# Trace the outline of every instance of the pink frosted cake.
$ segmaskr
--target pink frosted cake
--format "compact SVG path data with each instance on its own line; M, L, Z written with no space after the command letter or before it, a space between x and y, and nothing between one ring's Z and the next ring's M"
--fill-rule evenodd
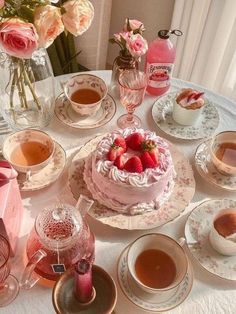
M127 129L123 130L117 130L105 136L98 144L96 149L89 156L85 162L84 179L90 192L98 202L116 211L129 214L137 214L149 210L158 209L163 202L167 200L174 185L174 180L175 173L173 163L167 142L163 139L159 137L153 132L140 129Z

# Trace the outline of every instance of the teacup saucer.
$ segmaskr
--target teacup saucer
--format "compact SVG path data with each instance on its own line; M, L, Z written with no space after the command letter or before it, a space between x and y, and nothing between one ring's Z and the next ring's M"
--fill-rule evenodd
M17 178L20 190L23 191L32 191L41 189L51 184L58 179L58 178L61 174L65 166L66 162L66 154L63 148L56 142L55 143L55 150L51 160L47 166L46 166L41 170L33 173L29 176L27 176L23 173L19 173Z
M66 313L68 314L79 313L90 314L94 313L99 314L108 314L112 312L116 304L117 298L117 293L116 286L112 277L99 266L93 265L93 285L96 291L96 296L94 300L90 305L86 306L82 305L78 301L74 295L74 280L73 269L70 269L67 271L59 278L54 287L52 295L53 303L55 309L58 314Z
M209 148L210 144L210 140L207 140L199 145L196 150L195 155L195 165L197 170L202 177L211 183L226 190L232 191L236 191L236 176L230 176L224 175L217 171L215 167L211 161L211 158Z
M215 275L224 279L235 281L236 279L236 256L228 256L222 255L213 249L209 241L209 235L213 220L216 215L221 209L226 208L236 208L236 201L234 200L222 199L224 200L209 200L202 203L195 208L193 210L188 217L185 227L185 232L186 242L191 253L196 259L206 270Z
M177 123L173 120L172 116L173 104L173 100L176 94L177 93L169 93L161 97L156 100L152 108L152 116L154 121L161 130L167 134L176 138L188 140L192 140L204 138L209 137L213 134L219 123L219 115L216 108L213 103L206 99L206 103L201 114L201 116L195 125L188 126L184 126Z
M184 279L180 285L174 296L164 302L160 302L155 294L145 292L136 285L130 275L128 270L127 261L127 254L129 246L127 246L121 254L117 266L117 274L119 283L122 290L126 297L133 303L137 306L147 311L152 312L161 312L170 310L176 307L182 303L186 299L190 292L192 288L193 282L193 273L192 268L189 261L188 269L187 273Z
M58 119L63 123L71 127L79 129L91 129L99 127L104 125L112 119L116 111L116 104L113 98L109 95L108 93L106 97L102 102L101 107L98 112L90 116L83 116L77 113L72 109L68 100L62 92L57 98L55 104L55 113Z

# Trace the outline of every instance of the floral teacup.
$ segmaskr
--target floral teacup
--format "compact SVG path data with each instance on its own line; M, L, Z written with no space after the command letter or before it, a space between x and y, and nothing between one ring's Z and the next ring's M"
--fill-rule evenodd
M26 130L19 131L9 135L4 141L2 150L4 158L11 163L15 170L25 173L34 172L38 171L42 169L51 161L55 148L55 144L52 138L46 133L42 131L34 129L24 129Z
M67 82L63 84L64 86L64 93L71 105L73 110L81 115L91 115L96 113L100 109L102 101L106 97L108 89L105 82L100 78L94 75L88 74L81 74L71 77ZM80 90L83 94L79 95ZM76 93L78 95L76 98Z

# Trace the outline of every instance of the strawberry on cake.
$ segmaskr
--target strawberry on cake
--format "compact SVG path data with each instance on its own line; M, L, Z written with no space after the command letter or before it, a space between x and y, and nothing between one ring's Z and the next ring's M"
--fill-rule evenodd
M173 163L167 142L163 139L157 136L154 132L133 128L129 128L122 130L116 130L105 136L98 144L96 150L89 155L85 162L84 177L87 187L95 199L100 203L116 211L133 215L149 210L158 209L162 203L168 199L174 185L174 179L175 173Z

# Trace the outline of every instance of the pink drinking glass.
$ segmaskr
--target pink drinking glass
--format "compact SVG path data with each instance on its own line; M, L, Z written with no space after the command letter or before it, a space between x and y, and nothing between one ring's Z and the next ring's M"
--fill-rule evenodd
M8 241L1 234L0 236L0 307L6 306L10 303L15 299L19 292L19 285L17 280L14 276L10 275L10 267L9 263L10 253L10 246Z
M120 100L122 104L127 110L127 114L121 115L117 121L117 126L123 129L127 127L141 127L141 120L137 116L133 114L137 106L138 106L142 103L145 93L147 85L147 77L145 73L141 71L134 69L124 70L120 75L118 80L120 88Z

